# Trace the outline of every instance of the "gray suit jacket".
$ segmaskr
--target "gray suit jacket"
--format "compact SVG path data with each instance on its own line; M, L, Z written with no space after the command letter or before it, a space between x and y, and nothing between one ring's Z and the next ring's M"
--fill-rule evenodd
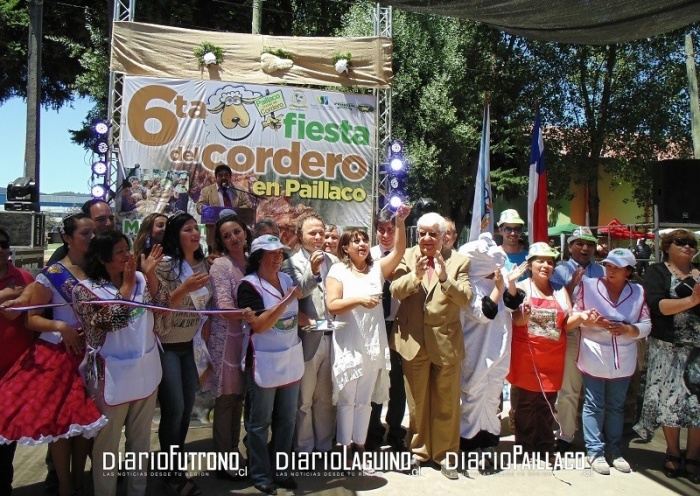
M302 247L296 254L284 262L281 270L288 274L302 290L302 297L299 301L299 310L310 318L316 320L327 320L325 297L325 279L331 266L339 261L336 256L326 253L320 272L320 283L313 273L309 261L310 253ZM309 360L316 354L323 332L306 332L299 329L299 333L302 343L305 361Z

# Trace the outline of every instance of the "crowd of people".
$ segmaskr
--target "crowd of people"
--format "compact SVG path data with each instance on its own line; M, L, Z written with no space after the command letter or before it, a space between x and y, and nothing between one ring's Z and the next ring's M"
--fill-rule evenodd
M10 238L0 227L0 397L0 494L10 494L15 446L49 444L46 466L60 496L83 494L86 459L91 455L94 494L116 495L117 473L106 468L104 454L118 452L123 429L127 452L150 454L151 422L160 403L159 452L184 453L196 392L200 387L214 395L213 451L247 459L247 475L256 489L265 494L298 487L294 477L276 467L276 453L344 452L348 455L383 449L411 454L412 469L430 463L449 480L458 479L458 469L448 462L450 452L493 454L500 440L504 382L510 383L510 418L516 446L546 459L571 450L580 411L587 463L599 475L632 470L624 457L622 438L626 400L648 343L647 378L637 431L646 438L661 426L667 445L663 474L700 483L700 272L690 263L698 248L693 233L675 229L660 238L664 261L647 267L643 286L632 280L637 261L632 251L616 247L599 263L595 262L596 239L587 227L577 228L568 239L570 258L557 266L558 252L542 241L525 248L520 242L525 222L514 209L503 211L497 226L504 242L499 246L489 232L458 248L455 223L433 212L417 218L415 246L407 247L406 221L411 210L405 205L375 218L377 246L371 246L371 234L360 228L342 230L310 211L298 217L294 247L282 243L279 227L269 218L250 226L229 208L222 208L215 223L209 225L205 254L197 219L184 211L169 217L159 212L146 217L134 242L115 230L114 216L105 201L92 200L62 222L63 245L36 278L8 262ZM174 495L194 496L202 492L182 467L172 465L161 481ZM127 495L145 495L146 475L142 472L128 474ZM242 473L222 468L215 475L222 480L240 480ZM680 428L687 428L686 450L681 450ZM401 424L407 405L411 419L408 430ZM361 467L364 475L375 474L371 464ZM243 418L245 458L240 450ZM387 402L385 426L380 414Z

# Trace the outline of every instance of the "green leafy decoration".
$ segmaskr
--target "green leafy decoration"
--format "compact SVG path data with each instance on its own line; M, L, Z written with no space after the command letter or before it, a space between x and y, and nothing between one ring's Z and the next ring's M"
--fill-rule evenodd
M352 59L352 55L351 52L336 52L333 56L333 64L336 64L339 60L344 59L346 59L348 63L348 66L351 66Z
M283 59L292 59L292 53L282 49L270 47L263 47L263 49L262 53L268 53Z
M216 59L217 66L223 62L223 50L222 48L207 41L203 41L201 45L193 50L194 55L196 56L199 62L200 66L204 66L204 62L203 58L205 54L209 52L213 53Z

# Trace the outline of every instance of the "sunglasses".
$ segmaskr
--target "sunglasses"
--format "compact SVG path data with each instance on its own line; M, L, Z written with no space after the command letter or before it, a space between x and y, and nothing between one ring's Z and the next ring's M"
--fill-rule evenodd
M690 239L676 238L674 239L673 240L673 244L679 247L689 246L691 248L696 249L697 247L697 241L694 239Z
M519 234L523 232L523 228L521 227L504 227L503 230L506 234L511 234L515 233Z
M3 240L5 241L0 241L0 249L7 249L10 247L10 243L9 240Z

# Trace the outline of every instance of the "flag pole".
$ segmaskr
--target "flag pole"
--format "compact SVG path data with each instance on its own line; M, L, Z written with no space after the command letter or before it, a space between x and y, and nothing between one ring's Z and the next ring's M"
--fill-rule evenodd
M493 235L493 217L492 210L493 206L490 173L490 111L489 92L484 93L484 111L482 125L482 134L479 155L477 173L475 180L475 188L469 239L471 241L477 240L480 234L487 231Z

